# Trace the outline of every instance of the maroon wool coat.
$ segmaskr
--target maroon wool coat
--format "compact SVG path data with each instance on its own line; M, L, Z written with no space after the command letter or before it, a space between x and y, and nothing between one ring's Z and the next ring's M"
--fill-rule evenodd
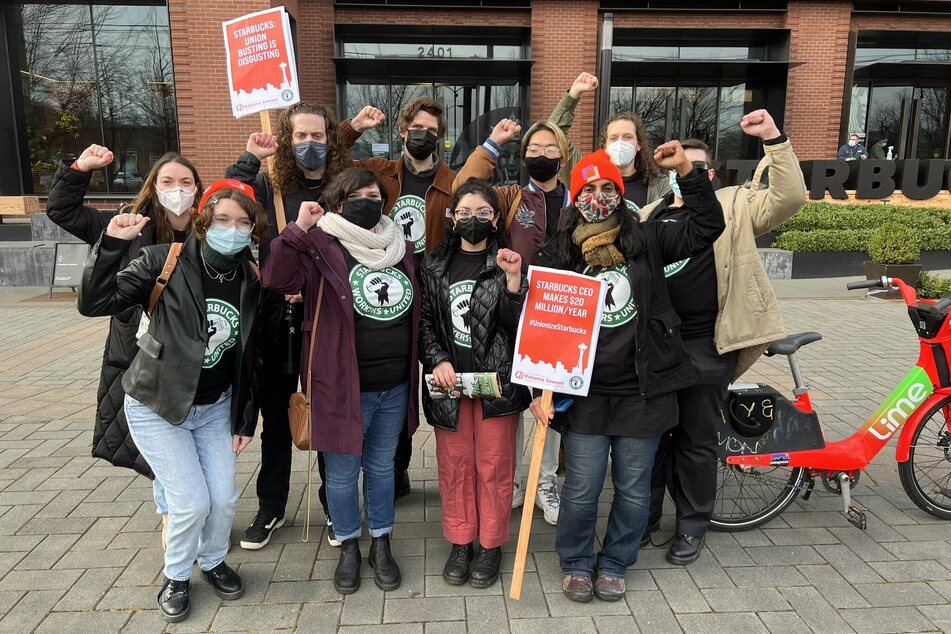
M362 456L364 435L360 399L360 381L355 345L354 309L348 270L342 248L337 240L319 228L305 232L293 221L270 243L270 253L263 271L263 285L274 292L288 294L303 293L305 306L302 355L307 355L321 277L326 277L322 306L317 327L311 380L312 446L314 450ZM418 329L420 317L420 293L412 244L408 243L402 265L413 286L413 339L410 354L410 384L408 410L409 436L418 428L418 393L419 373L418 350ZM301 363L301 384L306 385L306 358Z

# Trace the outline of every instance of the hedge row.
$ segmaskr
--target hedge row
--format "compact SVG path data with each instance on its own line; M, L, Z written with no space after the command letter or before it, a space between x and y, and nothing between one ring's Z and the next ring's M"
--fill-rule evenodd
M920 271L916 285L919 297L933 299L939 299L951 294L951 279L943 278L938 275L925 271Z
M850 251L867 252L870 240L873 233L872 229L849 230L839 229L804 230L786 231L778 236L771 246L795 252L837 252ZM951 250L951 226L946 225L939 228L918 230L922 250Z
M799 213L775 230L778 234L796 231L831 230L871 230L887 223L893 222L919 230L937 229L951 225L951 210L938 208L913 208L896 205L874 204L839 204L823 202L807 202Z

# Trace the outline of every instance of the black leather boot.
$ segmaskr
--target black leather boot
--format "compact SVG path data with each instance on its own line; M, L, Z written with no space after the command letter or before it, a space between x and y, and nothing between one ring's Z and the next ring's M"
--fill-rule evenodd
M686 565L694 561L699 557L700 551L704 541L704 536L695 536L683 534L678 534L672 543L666 555L666 559L671 563L679 565Z
M225 600L234 600L240 598L244 595L245 589L243 582L238 573L229 567L226 563L223 562L214 568L208 571L203 571L217 596Z
M385 591L396 590L401 584L401 572L391 553L389 534L372 539L368 563L374 570L374 579L378 588Z
M342 542L337 566L334 575L334 587L341 594L345 595L354 593L359 589L361 580L360 571L362 560L358 540L355 538Z
M176 623L185 620L188 616L190 612L189 581L177 581L166 578L165 583L162 588L157 597L158 604L164 620L168 623Z
M463 585L469 578L469 565L473 558L474 551L472 543L470 543L465 545L455 544L452 545L452 549L444 567L443 573L443 577L446 582L451 585Z
M480 546L478 557L472 567L470 574L470 583L473 587L482 588L491 587L498 579L501 560L502 556L501 547L487 549Z

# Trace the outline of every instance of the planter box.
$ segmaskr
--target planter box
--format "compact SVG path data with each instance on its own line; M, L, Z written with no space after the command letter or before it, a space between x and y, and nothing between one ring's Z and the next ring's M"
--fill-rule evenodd
M793 266L792 275L794 279L838 277L853 276L865 276L864 262L869 258L866 252L798 252L793 254ZM940 270L951 269L951 251L922 251L920 262L924 270Z
M922 267L921 263L907 264L884 264L872 261L865 261L864 266L867 280L879 279L884 276L891 278L897 278L914 287ZM902 297L901 292L896 288L890 288L883 289L873 289L868 291L867 295L887 299L896 299Z

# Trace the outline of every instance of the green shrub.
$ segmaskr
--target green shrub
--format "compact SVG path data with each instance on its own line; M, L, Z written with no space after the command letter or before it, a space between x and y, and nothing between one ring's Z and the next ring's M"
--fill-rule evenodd
M906 226L922 230L946 227L951 223L951 210L939 208L914 208L897 205L875 204L839 204L824 202L807 202L797 214L776 229L777 234L793 231L832 230L856 230L875 229L882 225L894 222Z
M919 297L931 299L939 299L951 294L951 279L943 278L935 274L925 271L920 271L917 281L916 287Z
M888 223L880 226L873 232L868 244L868 252L871 259L875 262L885 264L910 264L918 261L920 257L921 243L919 232L912 228L896 223Z
M872 231L868 230L831 230L819 229L809 231L791 231L783 233L777 237L772 246L778 248L796 252L836 252L855 251L866 252Z

